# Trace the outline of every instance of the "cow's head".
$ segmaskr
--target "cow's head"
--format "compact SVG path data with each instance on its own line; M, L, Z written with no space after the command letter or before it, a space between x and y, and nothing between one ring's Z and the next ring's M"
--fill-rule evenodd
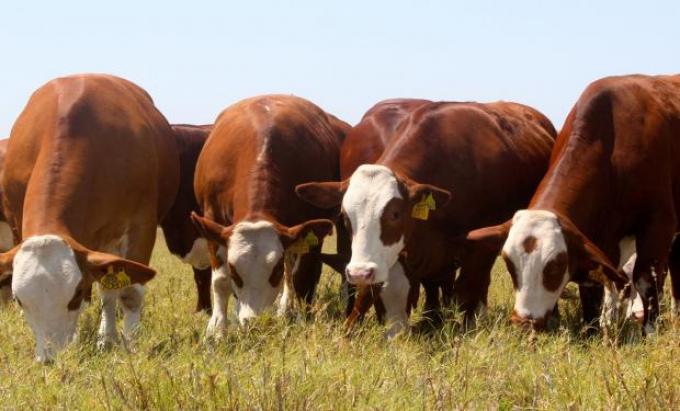
M620 282L625 279L614 267L604 253L584 235L578 229L568 218L543 210L519 210L514 216L512 220L498 226L483 228L469 232L467 239L475 246L488 247L497 250L502 247L502 255L512 279L515 295L515 303L511 321L519 325L539 330L544 328L548 318L571 275L578 271L587 272L592 280L602 283L610 281Z
M98 281L105 288L112 289L121 288L137 283L142 285L154 277L155 271L144 265L109 254L92 251L79 244L75 240L54 235L43 235L28 238L13 249L0 255L0 282L11 281L12 292L20 305L36 339L36 357L38 361L45 362L51 361L54 355L73 339L82 301L91 288L93 282Z
M364 285L386 282L390 269L396 262L415 225L420 221L428 219L430 213L446 205L451 196L448 191L426 184L420 184L395 174L391 169L380 165L361 165L347 182L308 183L296 186L296 192L301 198L318 207L331 208L341 204L344 223L352 239L351 258L345 270L349 283Z
M333 222L323 219L313 220L291 227L287 227L278 223L264 220L252 221L242 221L226 227L208 218L192 213L192 219L203 236L219 245L216 265L213 270L221 270L226 277L231 279L232 288L238 299L238 317L241 324L258 315L273 304L281 288L284 270L284 254L287 250L292 253L302 254L314 247L320 246L323 238L332 231Z

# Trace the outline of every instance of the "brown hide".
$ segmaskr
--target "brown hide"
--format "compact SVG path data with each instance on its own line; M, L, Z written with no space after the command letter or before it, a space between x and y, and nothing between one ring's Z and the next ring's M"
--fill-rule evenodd
M148 263L155 239L157 225L170 208L177 191L179 173L176 146L170 127L147 93L133 83L113 76L86 74L60 78L50 81L34 93L12 129L2 185L6 198L8 217L17 228L23 238L46 234L55 234L93 250L106 251L126 233L128 238L127 258L144 264Z
M468 314L480 303L485 303L489 280L489 272L498 251L465 246L460 237L474 228L500 223L510 218L515 211L526 206L547 165L556 132L547 118L532 108L515 103L503 102L485 104L473 103L439 102L424 105L417 109L376 163L388 167L404 180L428 184L451 191L453 199L432 213L427 221L410 220L410 226L406 228L406 266L423 284L446 280L457 266L461 266L461 272L455 283L455 300Z
M642 279L655 283L650 270L652 266L663 280L672 239L677 229L678 215L680 171L677 160L680 156L680 76L653 76L631 75L604 78L589 85L571 111L557 139L550 167L533 197L529 208L549 210L569 220L615 263L619 260L619 241L626 236L636 235L638 255L634 273L636 283ZM645 303L646 323L654 320L658 314L658 297L653 290L646 293L641 290ZM587 281L585 273L572 273L574 281ZM647 316L647 307L652 307L651 314ZM673 297L680 298L680 291ZM662 280L656 285L661 288Z
M244 100L229 107L220 114L198 160L194 184L198 202L206 217L224 226L246 221L266 220L289 227L314 219L335 217L337 210L321 210L299 199L295 193L295 185L311 181L337 181L339 177L339 150L348 126L311 103L298 97L279 95L265 95ZM296 292L311 298L310 288L315 287L321 267L318 250L304 257L300 267L310 267L311 273L299 272L295 274ZM311 258L316 262L304 261ZM310 277L309 281L299 279Z

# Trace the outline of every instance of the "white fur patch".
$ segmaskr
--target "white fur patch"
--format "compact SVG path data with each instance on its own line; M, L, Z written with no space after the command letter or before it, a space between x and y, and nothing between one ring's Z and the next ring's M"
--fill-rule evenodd
M387 338L391 339L406 329L408 325L408 316L406 311L410 286L408 278L406 277L404 269L401 263L397 262L393 266L389 272L388 279L383 286L380 294L385 310L385 318L388 329L386 333Z
M373 270L375 273L372 283L379 283L387 280L390 268L397 262L399 253L404 247L404 237L392 245L385 245L381 240L381 217L384 209L388 202L394 198L404 198L399 191L396 177L389 168L379 165L362 165L354 172L349 181L349 185L343 199L342 206L351 223L352 229L352 257L346 268L349 273L365 270Z
M283 256L283 248L279 236L272 223L265 221L256 222L241 222L236 225L229 241L227 253L227 260L236 270L243 282L243 287L238 287L234 284L232 288L238 299L238 305L237 309L239 321L243 324L247 319L257 316L273 304L281 288L281 283L275 288L268 282L274 268Z
M556 215L552 212L541 210L520 210L513 216L513 223L503 247L503 251L515 266L517 277L517 289L515 293L515 313L524 318L542 318L552 310L568 280L566 273L560 286L554 291L548 291L543 284L543 272L547 263L555 258L558 254L567 252L566 243ZM529 253L525 252L524 243L525 239L530 236L536 237L536 249Z
M194 242L191 249L182 259L183 262L189 264L193 267L197 269L202 270L206 269L210 267L210 261L209 257L208 244L206 240L202 238L197 238Z
M10 250L14 245L14 239L12 231L10 225L4 221L0 221L0 252L4 252Z
M82 278L82 274L76 261L74 252L62 238L54 235L45 235L27 238L14 258L13 268L12 291L21 304L26 319L33 331L36 339L36 356L39 361L49 360L74 337L79 310L69 311L67 307L74 294L76 289Z

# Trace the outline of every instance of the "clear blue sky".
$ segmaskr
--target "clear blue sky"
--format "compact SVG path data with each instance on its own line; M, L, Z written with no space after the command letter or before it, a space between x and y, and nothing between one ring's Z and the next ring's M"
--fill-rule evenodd
M546 113L559 129L570 107L588 82L606 75L630 73L680 73L680 1L428 1L227 1L208 3L197 1L43 1L9 0L0 2L0 135L7 135L32 91L51 78L77 72L104 72L126 77L148 90L170 122L210 123L223 108L240 99L262 93L290 93L305 97L352 124L372 105L382 99L394 97L420 97L443 100L512 100L531 105Z

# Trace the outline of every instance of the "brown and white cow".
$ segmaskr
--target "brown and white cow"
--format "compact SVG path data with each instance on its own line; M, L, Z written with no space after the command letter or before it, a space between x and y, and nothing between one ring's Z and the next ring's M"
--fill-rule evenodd
M642 297L644 332L651 333L659 313L658 297L665 275L671 243L676 233L680 207L680 166L676 160L680 155L680 76L654 76L631 75L604 78L589 85L570 112L556 142L549 169L533 196L528 209L519 211L505 224L469 233L476 241L504 243L502 251L508 268L514 279L515 291L514 322L541 328L567 281L578 282L583 293L584 318L588 323L597 316L584 306L592 304L589 290L596 284L605 284L606 297L602 319L607 325L613 318L617 295L613 288L620 288L627 279L619 270L633 253L637 252L632 275L634 286ZM673 294L676 305L680 299L680 282L676 246L670 266L673 280Z
M296 185L310 181L337 181L339 177L339 150L346 131L349 127L306 100L297 97L280 95L265 95L244 100L229 107L220 114L199 158L196 170L195 189L199 205L205 214L202 218L194 214L195 223L210 242L212 269L213 313L206 332L210 336L220 337L226 329L226 310L231 287L237 299L238 320L243 323L259 314L273 303L280 290L284 288L279 307L280 312L285 312L292 302L292 287L299 298L309 303L313 297L321 271L320 248L324 238L332 229L333 210L321 210L297 198L294 189Z
M211 312L210 288L211 268L206 240L200 236L191 219L191 213L199 211L194 190L194 174L198 157L212 128L212 125L194 125L178 124L171 126L175 134L179 155L180 179L179 190L171 208L161 223L166 243L170 252L178 257L184 262L192 266L197 292L197 300L196 311Z
M4 197L2 193L2 189L0 186L0 252L5 252L11 249L15 243L13 230L10 226L4 211ZM0 280L0 305L4 305L11 300L11 278L7 276L4 280ZM2 179L2 175L4 171L4 166L7 147L8 139L0 140L0 182Z
M390 278L384 285L372 287L370 290L362 288L358 294L359 301L355 301L356 287L345 280L344 272L351 255L351 238L342 218L336 223L337 241L337 255L322 254L322 261L343 274L343 286L346 287L348 325L352 324L356 319L362 316L373 302L379 321L383 322L386 316L388 323L392 323L392 330L397 331L404 327L408 318L409 307L402 306L404 296L401 294L409 292L409 280L405 275L404 267L398 262L390 271ZM366 112L359 123L350 130L342 145L340 155L340 175L342 181L348 179L360 165L374 163L397 133L398 126L416 109L430 101L419 99L391 99L379 102ZM388 335L392 335L393 331L388 331Z
M406 252L406 269L419 280L434 283L445 283L459 265L461 270L454 287L454 299L471 319L476 307L485 303L491 270L497 251L467 246L463 236L473 228L487 225L491 221L503 221L526 204L547 166L555 132L548 119L535 110L519 104L502 102L489 104L440 102L424 104L414 111L375 163L358 167L349 179L339 183L314 183L297 186L299 196L320 207L341 206L346 225L352 236L350 261L346 268L346 274L350 283L367 285L385 282L401 253Z
M147 93L129 81L107 75L83 74L51 80L34 93L12 129L2 185L6 199L8 217L21 233L21 244L0 256L0 268L3 276L11 275L12 291L36 337L36 356L39 361L48 361L74 337L81 304L94 282L99 282L103 305L100 331L100 344L108 344L116 339L116 299L120 300L124 315L123 335L129 338L139 323L145 284L156 274L148 265L156 235L156 227L171 205L177 191L179 174L178 157L172 130Z

